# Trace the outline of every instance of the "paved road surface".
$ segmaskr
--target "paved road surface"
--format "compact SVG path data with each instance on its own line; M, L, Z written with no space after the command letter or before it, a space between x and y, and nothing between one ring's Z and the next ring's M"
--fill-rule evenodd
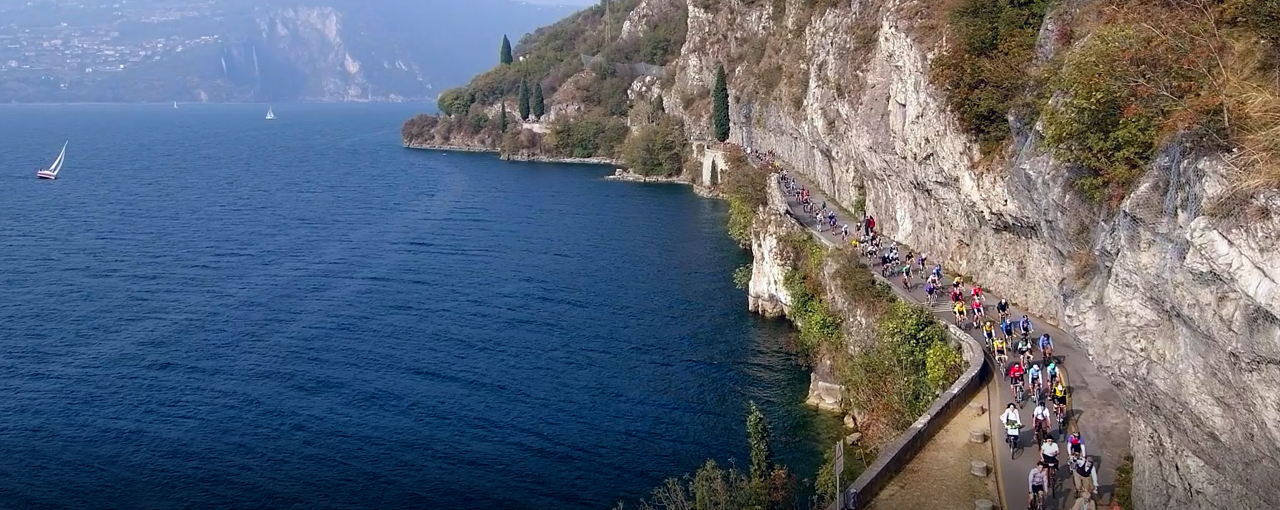
M1115 469L1123 453L1129 449L1129 430L1128 417L1120 397L1111 384L1084 355L1076 339L1033 315L1033 340L1046 331L1054 340L1055 355L1066 370L1070 396L1070 429L1077 425L1085 440L1087 452L1099 466L1099 492L1102 501L1109 501L1115 478ZM1014 460L1004 443L996 443L995 450L1000 488L1010 510L1025 510L1027 494L1027 475L1039 457L1038 449L1033 446L1032 417L1033 403L1023 403L1020 415L1025 426L1020 443L1023 447ZM1006 379L992 382L998 389L998 399L992 403L990 414L992 441L1003 441L1005 432L998 419L1005 406L1014 399ZM817 232L817 220L805 212L793 195L788 198L791 215L829 244L838 245L844 242L832 232ZM1072 481L1063 469L1059 474L1061 491L1048 508L1070 508L1072 501L1066 500L1065 495L1071 491ZM942 321L954 321L949 298L944 294L932 308L935 316ZM928 301L919 275L913 275L913 284L909 294L918 303L923 304ZM989 315L995 315L995 304L1001 297L984 289ZM838 226L849 222L851 237L859 222L838 213ZM810 202L821 205L826 199L820 191L810 187ZM927 253L927 268L946 257ZM1024 311L1011 306L1011 318L1020 318ZM944 293L954 275L948 274L943 280ZM1063 441L1059 458L1067 459L1067 447ZM969 333L985 345L979 330L973 330ZM900 243L899 250L904 258L908 249ZM1064 438L1054 425L1054 433L1060 441ZM899 276L891 278L895 285L902 285ZM809 186L797 177L799 186Z

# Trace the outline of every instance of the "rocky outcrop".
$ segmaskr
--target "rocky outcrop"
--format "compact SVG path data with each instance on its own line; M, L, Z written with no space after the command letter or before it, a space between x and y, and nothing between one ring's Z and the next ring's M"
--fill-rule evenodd
M1094 264L1097 275L1090 278L1088 288L1067 300L1067 321L1085 341L1102 369L1111 374L1129 399L1134 419L1135 497L1147 508L1194 508L1206 504L1244 508L1274 507L1280 500L1280 489L1271 480L1280 463L1276 455L1280 439L1280 395L1272 387L1280 377L1280 302L1275 292L1280 263L1273 255L1280 246L1280 203L1274 195L1233 202L1230 214L1209 213L1229 199L1227 167L1217 154L1199 152L1191 145L1175 144L1164 150L1156 165L1102 230Z
M794 234L809 235L787 215L786 200L780 185L775 179L770 179L768 187L769 203L758 212L753 224L751 247L753 256L752 273L748 288L748 305L750 310L770 317L784 316L793 302L785 284L786 274L793 269L795 262L783 247L782 240L785 236Z
M1280 487L1268 481L1280 464L1280 394L1269 389L1280 374L1280 299L1275 290L1280 260L1265 256L1280 249L1280 198L1230 199L1227 168L1217 154L1196 149L1188 140L1169 144L1134 193L1111 211L1084 198L1073 189L1074 173L1048 156L1036 125L1018 125L1002 166L990 169L948 112L928 73L936 47L917 36L910 22L890 12L882 18L869 49L847 36L857 28L854 10L838 9L816 18L799 33L805 52L793 62L807 74L807 88L798 109L785 101L763 101L731 95L732 142L773 152L850 211L864 203L885 233L980 281L1076 335L1085 351L1122 394L1131 412L1136 496L1140 508L1268 507L1280 504ZM664 92L668 107L709 87L717 63L731 61L729 52L769 29L771 5L735 1L709 12L689 1L689 34L671 90ZM752 309L774 314L785 311L787 302L773 242L780 226L764 222L751 246L757 261L750 291ZM692 101L684 112L691 129L706 129L701 103ZM1041 58L1050 58L1055 48L1042 36ZM859 0L853 6L868 9L872 0Z

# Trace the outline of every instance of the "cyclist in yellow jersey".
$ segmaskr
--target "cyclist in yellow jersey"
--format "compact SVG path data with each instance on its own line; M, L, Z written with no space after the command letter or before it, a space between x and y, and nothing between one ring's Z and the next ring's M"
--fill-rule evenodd
M994 325L992 321L986 321L982 326L983 334L988 346L992 345L994 337Z
M992 348L994 356L998 364L1002 367L1007 361L1007 341L1000 339L992 340Z
M956 320L956 324L960 324L964 321L966 313L966 309L965 305L963 301L959 301L955 303L953 310L955 314Z

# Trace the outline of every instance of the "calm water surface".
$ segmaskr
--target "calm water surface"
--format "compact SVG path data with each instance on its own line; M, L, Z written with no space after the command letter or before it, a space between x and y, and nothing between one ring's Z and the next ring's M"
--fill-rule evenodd
M663 478L694 470L707 457L747 464L743 419L746 401L761 401L773 423L780 457L809 478L834 430L832 421L800 406L808 379L786 351L787 327L746 314L743 293L730 283L731 269L750 260L723 233L725 206L676 187L602 181L610 168L500 162L490 156L414 151L398 147L398 126L415 106L277 106L277 121L264 122L265 105L0 106L0 503L6 508L535 508L602 509L643 496ZM64 140L71 142L60 180L38 182L32 174L53 159Z

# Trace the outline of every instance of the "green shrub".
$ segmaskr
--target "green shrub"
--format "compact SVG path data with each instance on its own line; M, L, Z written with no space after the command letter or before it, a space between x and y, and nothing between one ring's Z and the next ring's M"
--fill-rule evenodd
M1213 76L1202 70L1214 68L1218 50L1210 41L1192 33L1210 30L1209 26L1197 26L1195 17L1166 19L1158 15L1154 26L1140 20L1122 20L1098 29L1080 48L1068 55L1063 68L1054 81L1055 88L1063 93L1062 100L1045 113L1046 142L1059 160L1078 165L1086 172L1076 183L1086 195L1098 201L1109 200L1115 204L1123 198L1147 169L1162 138L1175 132L1204 131L1219 139L1225 138L1221 117L1223 98L1212 88Z
M751 281L753 270L753 263L748 263L735 269L733 275L733 279L735 286L739 289L747 289Z
M728 168L722 174L723 191L730 206L728 222L728 230L731 237L738 241L739 245L745 248L750 246L751 238L751 229L757 208L767 203L767 173L749 164L739 149L728 153Z
M1028 118L1035 115L1032 91L1038 81L1038 75L1032 67L1036 41L1045 13L1054 0L962 0L949 16L956 37L942 55L934 61L932 73L945 92L947 103L965 130L978 141L984 152L992 152L1010 136L1008 115L1012 112Z
M647 176L673 176L681 174L687 139L684 133L683 125L678 118L663 115L655 124L642 127L626 140L622 148L623 159L632 171Z
M938 394L953 382L960 372L960 356L948 342L945 326L938 322L927 308L899 301L894 303L878 321L875 344L854 356L844 374L852 405L867 412L869 417L878 423L859 424L865 428L888 430L887 434L894 434L906 428L928 409Z
M589 116L583 118L557 121L551 126L550 137L555 154L564 157L586 158L591 157L614 157L617 150L626 137L628 130L624 120Z

